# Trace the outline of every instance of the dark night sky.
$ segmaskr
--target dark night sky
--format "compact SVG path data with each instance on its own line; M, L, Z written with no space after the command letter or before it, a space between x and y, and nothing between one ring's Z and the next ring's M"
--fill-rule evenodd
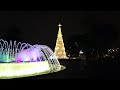
M105 27L100 25L105 24L109 24L108 27L110 26L111 27L112 25L112 30L116 31L118 34L117 42L119 43L120 41L119 32L120 34L120 12L116 12L108 11L110 12L105 11L103 12L97 11L99 12L91 11L1 11L0 14L0 36L6 35L5 34L7 30L8 30L12 32L12 30L8 28L14 27L15 24L18 29L19 29L21 33L20 35L23 41L32 44L45 44L49 46L53 49L54 49L58 31L58 26L57 26L59 22L62 24L62 30L64 42L65 44L67 40L68 40L70 36L77 34L83 34L89 32L97 31L96 26L101 27L101 29ZM107 30L106 33L110 31L108 30Z

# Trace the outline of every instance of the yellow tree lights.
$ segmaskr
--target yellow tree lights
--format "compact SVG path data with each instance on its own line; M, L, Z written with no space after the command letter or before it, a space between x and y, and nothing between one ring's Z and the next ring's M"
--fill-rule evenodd
M63 40L62 36L61 27L63 25L59 24L58 26L59 26L58 34L57 38L56 43L54 54L58 59L67 59L67 58L66 54Z

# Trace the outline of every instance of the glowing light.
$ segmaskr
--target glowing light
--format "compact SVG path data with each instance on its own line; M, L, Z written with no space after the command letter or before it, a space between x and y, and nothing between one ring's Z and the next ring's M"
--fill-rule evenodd
M83 51L81 49L79 53L82 54L83 54Z
M47 71L45 70L49 70L51 72L55 72L61 70L61 66L57 58L55 57L53 52L50 47L49 47L45 45L31 45L27 43L20 43L22 42L16 43L16 41L13 42L13 44L11 40L9 44L8 42L3 40L4 39L0 39L0 62L11 62L9 63L0 63L0 78L4 77L8 78L10 77L14 78L14 76L17 77L15 76L20 76L37 73Z
M58 34L57 38L56 43L54 54L54 56L55 56L60 59L62 58L67 59L68 57L66 55L64 44L62 36L61 27L62 25L59 23L58 27L59 26Z
M8 63L0 64L0 77L5 77L9 76L9 77L13 76L17 76L29 74L32 74L45 71L47 70L51 70L50 69L48 62L49 61L43 61L41 62L33 62L29 63L31 62L26 63L28 62L24 63Z
M113 51L114 52L115 52L114 48Z

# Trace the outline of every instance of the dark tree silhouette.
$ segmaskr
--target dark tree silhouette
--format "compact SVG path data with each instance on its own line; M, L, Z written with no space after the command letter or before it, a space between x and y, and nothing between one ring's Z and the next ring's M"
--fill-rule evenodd
M112 48L114 47L114 43L117 41L118 37L118 35L113 26L114 25L108 24L99 24L101 25L96 25L93 31L91 32L86 33L82 35L74 35L70 37L67 44L69 45L67 45L68 49L67 47L68 51L74 52L72 53L76 52L78 53L81 48L83 51L83 48L85 52L86 50L86 54L89 55L93 52L93 48L94 49L94 53L98 54L102 56L104 52L105 54L108 48ZM74 43L77 42L77 45ZM72 48L69 48L70 47Z

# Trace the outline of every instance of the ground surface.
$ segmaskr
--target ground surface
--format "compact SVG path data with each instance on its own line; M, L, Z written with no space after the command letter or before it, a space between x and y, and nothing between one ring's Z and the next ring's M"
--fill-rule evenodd
M74 60L76 59L71 60L65 59L67 60L59 60L62 65L66 67L66 69L65 70L53 73L44 75L40 75L29 77L23 78L19 78L22 79L120 79L120 61L118 60L103 60L95 61L97 60L92 61L88 61Z

